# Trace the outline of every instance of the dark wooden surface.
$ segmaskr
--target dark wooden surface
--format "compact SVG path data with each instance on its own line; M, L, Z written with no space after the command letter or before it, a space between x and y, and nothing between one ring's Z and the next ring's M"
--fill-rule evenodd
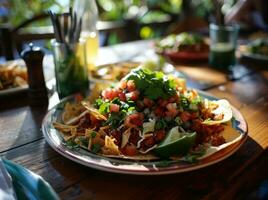
M1 101L0 112L0 151L2 156L26 167L41 176L50 183L62 199L162 199L241 199L247 195L249 190L256 186L259 181L268 177L268 172L266 168L268 161L268 72L265 68L257 69L244 63L243 67L239 66L234 69L235 76L229 76L225 73L210 68L205 64L190 66L178 65L177 69L184 72L191 81L190 86L196 86L218 97L228 99L244 115L249 127L249 137L242 147L230 157L214 165L195 171L179 174L149 177L145 176L123 175L104 172L92 169L73 162L56 153L45 141L40 130L42 120L48 108L32 108L27 105L27 99L23 97ZM106 55L105 63L126 60L140 61L152 57L153 53L150 49L151 42L145 41L124 44L101 49L100 57ZM57 98L51 98L50 105L57 103ZM98 62L103 64L103 59Z

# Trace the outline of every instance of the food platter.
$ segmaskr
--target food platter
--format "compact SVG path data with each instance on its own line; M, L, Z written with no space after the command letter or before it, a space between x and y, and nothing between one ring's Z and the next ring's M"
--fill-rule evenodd
M7 88L5 89L0 90L0 98L4 98L16 95L26 95L28 91L29 88L27 83L22 85ZM45 81L47 82L53 79L54 75L54 67L53 63L52 56L46 56L46 59L44 59L43 69L44 71ZM27 72L25 64L23 60L22 59L18 59L16 60L12 60L4 62L6 63L1 63L0 65L0 69L11 67L15 69L18 68L25 74L23 75L27 77ZM1 73L0 75L1 77Z
M156 42L155 47L155 52L163 56L169 60L174 63L179 63L183 62L184 63L189 62L206 61L208 60L209 52L209 47L207 39L200 35L185 32L177 35L170 35Z
M164 52L160 55L162 55L171 61L175 63L184 62L192 62L203 61L207 61L208 59L209 53L207 52L197 52L199 53L191 52Z
M241 57L248 59L252 61L264 63L266 63L267 65L268 61L268 56L261 55L257 54L252 54L247 52L243 52L241 55L243 56Z
M246 59L260 63L268 64L268 56L267 52L268 46L268 40L264 38L260 38L262 39L257 39L252 41L246 45L241 46L240 49L242 58L246 58Z
M212 149L212 153L202 158L196 162L192 163L179 160L176 161L172 160L141 161L125 160L114 158L109 158L95 154L80 148L73 148L67 147L60 133L53 127L52 123L57 120L62 114L64 103L73 101L74 96L71 96L64 99L47 113L42 124L42 131L47 142L53 149L63 156L71 160L86 166L96 169L115 173L145 175L154 175L169 174L180 173L199 169L213 164L225 159L237 151L242 144L246 141L247 135L247 124L241 113L236 108L232 106L233 117L232 120L232 127L239 135L231 141L228 146L220 146L216 151ZM216 100L219 99L205 92L199 91L200 95L210 100Z
M27 78L27 71L25 70L26 68L22 60L15 60L13 61L9 61L5 63L0 65L0 69L1 71L0 76L1 76L0 80L0 84L2 84L1 79L2 81L2 76L8 78L7 81L10 82L10 86L7 88L5 88L5 87L0 90L0 97L9 96L14 94L25 93L27 92L28 88L28 84L25 82ZM20 81L17 83L15 83L15 81L18 77Z

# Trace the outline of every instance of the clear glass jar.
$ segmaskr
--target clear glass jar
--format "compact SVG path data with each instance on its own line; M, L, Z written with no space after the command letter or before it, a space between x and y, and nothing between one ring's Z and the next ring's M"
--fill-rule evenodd
M55 42L57 41L53 40L51 42L53 50L54 61L55 67L56 87L60 99L73 94L78 93L85 95L89 88L88 71L86 66L85 45L86 44L84 40L80 40L78 43L70 44Z

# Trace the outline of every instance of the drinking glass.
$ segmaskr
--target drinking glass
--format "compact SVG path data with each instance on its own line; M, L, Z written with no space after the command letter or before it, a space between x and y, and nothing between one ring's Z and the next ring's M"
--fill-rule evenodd
M53 40L51 41L52 45L55 67L56 87L60 99L75 93L80 93L85 95L89 88L88 72L86 64L85 43L84 39L79 41L79 42L71 44L55 42L57 41Z
M86 56L87 60L86 61L89 72L93 71L93 73L96 69L96 62L98 53L99 45L99 34L97 29L98 13L98 9L97 5L96 0L74 0L74 10L77 11L78 15L81 15L83 23L82 24L81 36L86 42Z
M219 26L214 24L210 24L209 30L210 38L210 44L209 63L210 65L216 68L223 69L229 69L233 66L235 65L236 61L235 52L237 44L238 32L238 26Z

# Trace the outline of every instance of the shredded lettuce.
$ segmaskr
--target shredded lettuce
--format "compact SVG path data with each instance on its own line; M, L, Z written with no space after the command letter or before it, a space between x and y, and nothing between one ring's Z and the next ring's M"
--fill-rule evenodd
M149 120L149 122L144 122L143 125L143 133L142 131L143 135L149 132L153 132L155 127L156 120L154 118L153 120Z

